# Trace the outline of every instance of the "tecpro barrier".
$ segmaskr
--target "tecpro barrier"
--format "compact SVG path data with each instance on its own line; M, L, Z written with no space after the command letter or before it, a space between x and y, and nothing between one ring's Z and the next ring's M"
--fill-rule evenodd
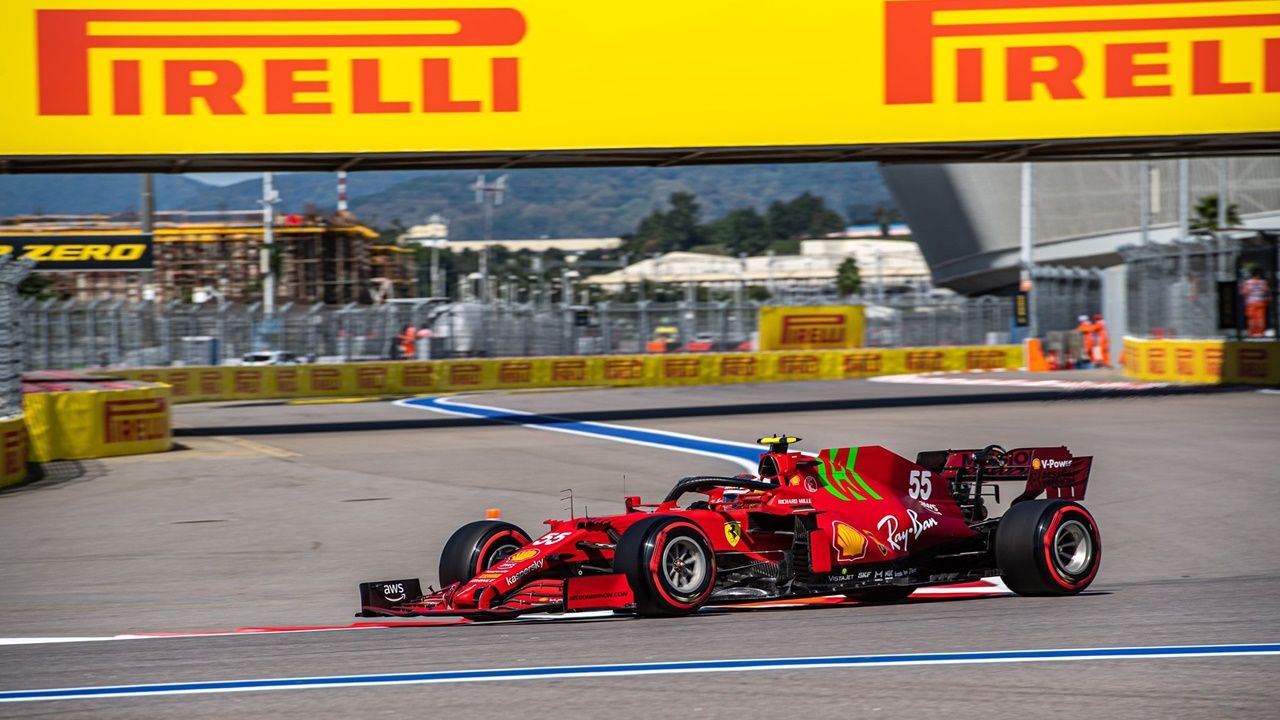
M1022 368L1023 356L1020 346L967 347L842 350L798 352L477 359L421 362L386 362L256 367L192 367L122 370L118 377L169 385L174 403L220 400L411 394L479 390L600 386L668 386L808 380L832 380L907 373Z
M1170 381L1196 383L1267 385L1280 385L1280 342L1237 342L1214 340L1146 340L1127 336L1124 340L1125 374L1130 377L1150 381Z
M170 389L163 384L126 389L32 392L24 395L24 409L29 442L29 459L36 462L83 459L166 451L171 447Z
M0 418L0 488L16 484L26 479L27 453L27 434L22 415Z

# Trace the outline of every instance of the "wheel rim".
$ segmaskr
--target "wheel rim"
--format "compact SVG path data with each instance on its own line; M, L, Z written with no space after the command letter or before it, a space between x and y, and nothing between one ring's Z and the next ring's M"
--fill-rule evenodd
M491 553L489 561L486 565L486 568L494 566L507 558L516 552L520 546L515 544L505 544L497 546Z
M1060 525L1055 534L1053 547L1055 560L1061 570L1070 575L1078 575L1087 569L1093 557L1093 539L1087 528L1079 520L1068 520Z
M667 544L663 551L661 568L663 575L668 585L677 593L688 596L696 594L701 587L707 575L707 563L705 555L701 547L691 539L679 536Z

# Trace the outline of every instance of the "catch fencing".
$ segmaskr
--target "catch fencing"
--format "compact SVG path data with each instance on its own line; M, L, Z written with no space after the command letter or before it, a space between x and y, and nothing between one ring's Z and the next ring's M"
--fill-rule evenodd
M418 359L625 354L650 351L655 340L665 344L665 351L729 351L750 348L756 335L760 303L750 301L597 303L588 305L419 301L394 301L379 305L283 305L269 318L260 304L99 301L93 302L25 299L17 305L26 341L21 351L26 370L80 368L234 364L253 351L280 351L294 354L298 359L325 362L404 359L401 338L410 325L419 334L411 354ZM1011 341L1012 299L996 297L965 298L948 294L920 292L866 304L865 346L876 348L1003 344ZM816 296L794 304L827 305L844 304L839 298Z
M1135 336L1193 338L1224 338L1237 336L1237 330L1226 326L1242 327L1241 311L1231 313L1235 298L1219 298L1219 282L1243 281L1254 268L1261 270L1273 290L1267 328L1275 329L1277 239L1265 233L1237 236L1226 233L1202 233L1188 241L1120 248L1127 265L1128 333Z

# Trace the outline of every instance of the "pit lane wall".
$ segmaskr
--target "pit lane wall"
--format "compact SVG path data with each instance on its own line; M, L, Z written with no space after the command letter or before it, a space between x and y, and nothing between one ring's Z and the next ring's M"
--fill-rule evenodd
M220 400L299 398L586 386L668 386L808 380L831 380L906 373L1020 368L1024 365L1021 346L966 347L839 350L788 352L483 359L417 362L386 362L258 367L194 367L122 370L116 376L135 380L169 385L174 403Z
M1280 385L1280 342L1241 342L1206 340L1152 340L1130 337L1124 337L1125 375L1139 380L1218 384Z
M84 459L167 451L171 444L171 423L168 386L158 384L142 385L132 384L127 387L101 389L24 392L24 411L27 442L26 455L31 462Z
M22 482L27 476L27 433L23 417L19 415L0 418L0 489Z

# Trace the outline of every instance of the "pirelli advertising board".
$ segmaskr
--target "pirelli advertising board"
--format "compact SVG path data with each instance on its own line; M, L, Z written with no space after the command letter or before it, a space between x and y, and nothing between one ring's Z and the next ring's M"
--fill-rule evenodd
M759 346L761 351L833 349L862 347L864 339L864 308L860 306L765 306L760 308L758 316Z
M0 70L6 98L0 106L0 159L62 157L452 153L543 153L565 150L830 147L1030 140L1269 135L1280 131L1280 8L1274 0L839 0L778 4L727 0L630 2L502 0L6 0L0 4Z
M56 235L46 234L0 234L0 256L9 255L16 258L25 257L36 261L35 269L42 272L99 270L112 271L152 269L153 265L152 235L103 234L99 235L81 234Z

